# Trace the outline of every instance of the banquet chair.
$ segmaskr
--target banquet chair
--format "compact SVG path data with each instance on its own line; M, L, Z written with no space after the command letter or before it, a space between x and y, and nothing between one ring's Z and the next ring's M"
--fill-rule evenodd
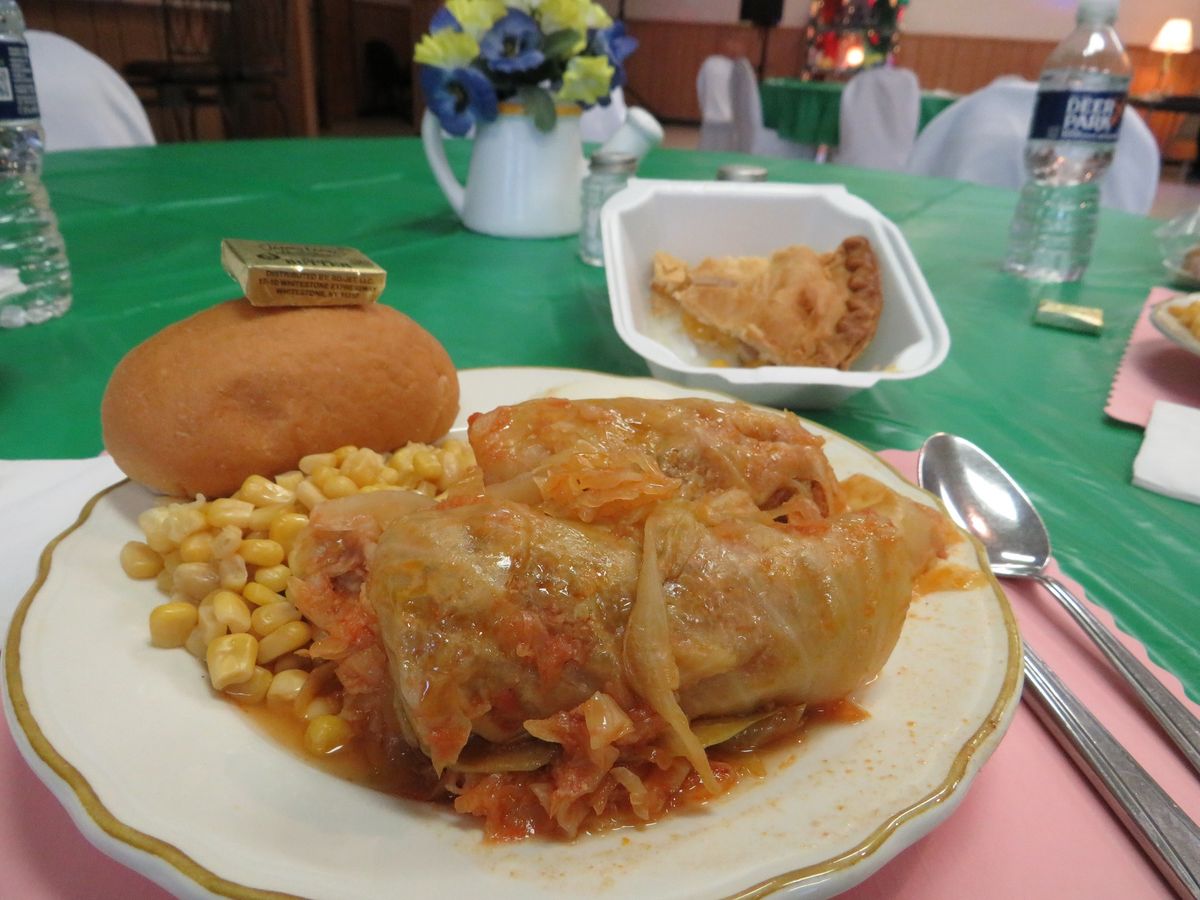
M580 119L580 130L581 138L584 142L605 143L624 123L628 111L622 87L617 86L611 93L609 106L594 105L584 111Z
M38 99L47 152L80 149L154 145L156 141L146 112L134 91L108 63L70 39L51 32L28 30L26 34Z
M839 142L834 161L841 164L894 171L903 171L917 135L920 113L920 89L917 77L910 69L882 67L859 72L846 84L840 100L839 121Z
M712 55L705 59L698 72L696 86L701 115L699 150L730 151L734 149L733 120L731 93L731 79L733 68L733 60L723 55Z
M748 59L740 58L734 61L731 79L731 96L733 120L734 151L770 157L812 159L815 154L815 148L782 138L777 132L764 126L759 88L755 72Z
M1014 76L1004 76L956 102L934 118L918 136L906 167L909 173L951 178L980 184L1018 189L1026 182L1024 155L1038 84ZM1151 208L1158 183L1161 161L1158 146L1148 126L1136 111L1126 107L1114 158L1100 185L1100 205L1145 215Z

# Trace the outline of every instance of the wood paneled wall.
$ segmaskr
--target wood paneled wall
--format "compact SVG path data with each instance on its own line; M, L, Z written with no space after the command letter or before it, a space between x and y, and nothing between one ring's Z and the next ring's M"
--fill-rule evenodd
M313 79L325 122L354 117L363 98L364 82L361 49L367 40L384 39L396 50L401 64L409 63L413 42L427 24L437 0L292 0L299 8L315 7L309 20L319 33ZM645 106L665 121L697 122L696 77L703 59L715 53L747 57L757 66L763 54L763 31L746 25L632 19L626 24L641 46L628 62L629 102ZM923 86L968 93L1007 73L1034 79L1056 42L921 34L901 36L896 64L915 70ZM164 59L165 45L156 2L98 2L94 0L25 0L22 4L29 26L65 34L107 60L118 70L134 59ZM770 31L765 53L767 76L801 74L807 46L802 28L781 28ZM1180 131L1188 123L1181 114L1153 113L1147 119L1168 156L1192 156L1193 138ZM1132 92L1145 93L1158 87L1163 57L1143 46L1129 48L1135 68ZM1200 93L1200 51L1172 59L1170 93ZM201 123L202 137L220 137L220 120L213 109ZM304 85L293 83L286 87L291 103L314 108L313 98L303 96ZM300 133L315 133L317 123L305 120Z

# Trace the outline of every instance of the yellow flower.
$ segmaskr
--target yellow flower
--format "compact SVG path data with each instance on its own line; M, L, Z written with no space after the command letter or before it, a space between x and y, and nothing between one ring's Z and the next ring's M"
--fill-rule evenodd
M602 56L576 56L569 61L564 73L562 86L557 94L557 99L564 102L575 102L590 105L608 94L614 70L608 59Z
M490 29L493 24L506 13L504 0L446 0L446 7L459 23L465 32L469 34L477 40Z
M476 38L467 33L446 29L433 34L424 35L414 50L414 59L417 63L444 69L454 69L468 66L479 53L479 46Z
M548 34L565 29L572 29L584 36L589 28L605 28L612 24L611 19L601 5L588 0L533 0L543 33Z

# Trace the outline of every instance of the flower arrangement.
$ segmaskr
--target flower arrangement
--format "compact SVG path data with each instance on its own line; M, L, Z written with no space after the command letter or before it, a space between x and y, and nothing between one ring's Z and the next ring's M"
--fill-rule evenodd
M465 135L475 123L495 120L501 101L515 100L523 104L539 131L550 132L557 120L556 103L575 103L584 108L597 104L607 107L613 90L625 83L624 61L637 46L636 40L626 34L622 22L614 22L600 5L590 0L448 0L434 16L430 29L415 47L414 59L420 66L420 80L428 106L449 134Z

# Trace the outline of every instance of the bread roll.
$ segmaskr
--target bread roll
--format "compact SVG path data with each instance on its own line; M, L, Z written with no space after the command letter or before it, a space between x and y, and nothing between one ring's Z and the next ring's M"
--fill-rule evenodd
M105 446L118 465L132 479L165 494L182 497L230 495L252 474L271 476L295 468L300 457L350 444L387 452L411 441L430 442L444 436L457 415L459 396L457 373L446 351L434 337L402 313L385 306L255 308L242 299L222 303L168 327L130 351L116 367L105 392L101 411Z

